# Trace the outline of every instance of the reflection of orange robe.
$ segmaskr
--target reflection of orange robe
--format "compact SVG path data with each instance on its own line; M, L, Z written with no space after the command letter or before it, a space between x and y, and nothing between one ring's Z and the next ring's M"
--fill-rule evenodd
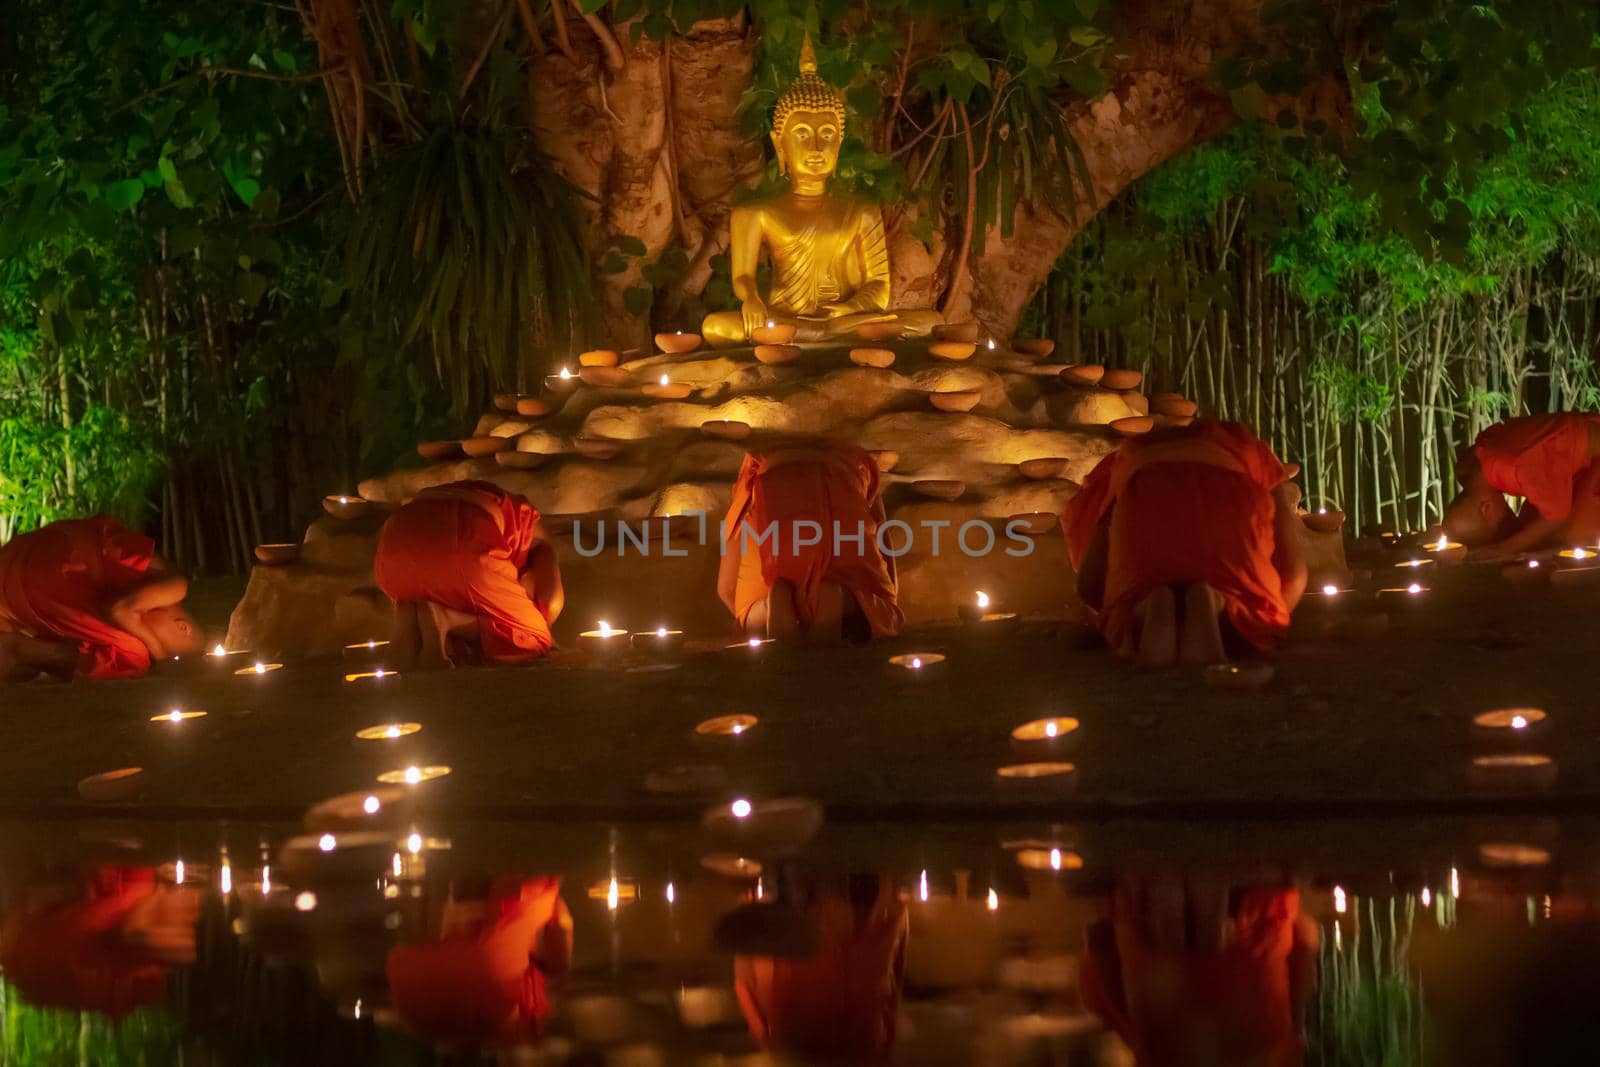
M1300 898L1295 890L1252 888L1244 890L1233 918L1233 940L1217 953L1167 952L1148 945L1125 917L1092 928L1079 982L1084 1004L1120 1035L1132 1049L1140 1067L1296 1067L1305 1054L1298 1028L1291 970L1297 937Z
M894 1041L896 1017L903 982L905 949L909 931L907 912L886 881L869 913L858 921L849 901L841 895L826 895L807 909L808 917L820 927L821 948L815 957L796 959L735 956L734 967L735 990L751 1033L765 1048L808 1055L826 1062L859 1064L887 1061Z
M423 1035L440 1039L514 1040L534 1037L550 1012L545 975L538 962L541 935L547 931L564 938L571 936L572 917L559 896L560 878L498 879L484 904L482 917L447 930L439 941L396 947L387 956L387 974L394 1006L409 1028Z
M428 488L389 517L380 535L374 563L375 581L393 601L428 601L478 617L480 636L486 657L499 663L525 660L544 654L553 642L548 622L517 579L527 565L539 513L525 499L486 482L468 481Z
M1237 423L1202 420L1185 427L1167 429L1126 441L1097 465L1066 509L1065 524L1073 566L1081 569L1100 521L1110 511L1109 553L1101 627L1112 647L1126 646L1134 634L1136 608L1149 592L1161 586L1205 581L1226 599L1225 618L1244 639L1264 648L1290 624L1279 573L1273 564L1275 503L1271 490L1283 481L1285 469L1266 445Z
M7 981L15 985L25 1000L35 1006L97 1012L118 1019L143 1006L163 1000L166 992L166 970L120 940L119 925L139 903L157 891L154 873L150 868L127 868L105 865L94 868L82 898L33 914L18 911L7 917L0 943L0 965Z
M747 456L740 470L725 523L726 551L736 553L743 549L735 599L735 615L740 627L777 581L784 580L794 586L799 619L807 626L816 615L822 581L831 581L850 591L877 638L897 634L903 622L894 579L877 544L877 522L872 509L878 490L879 471L869 452L851 446L828 442L810 442ZM814 538L819 543L801 546L795 542ZM758 541L774 523L776 533Z
M104 620L101 615L108 604L144 582L156 549L152 539L129 531L111 516L98 515L88 519L57 521L0 546L0 631L21 632L42 639L75 642L80 650L78 671L100 679L142 676L150 667L150 652L140 639Z
M1489 485L1501 493L1526 499L1543 519L1566 520L1574 510L1575 487L1596 465L1590 455L1590 428L1600 417L1581 413L1560 413L1509 419L1483 430L1472 447ZM1592 487L1586 496L1593 497Z

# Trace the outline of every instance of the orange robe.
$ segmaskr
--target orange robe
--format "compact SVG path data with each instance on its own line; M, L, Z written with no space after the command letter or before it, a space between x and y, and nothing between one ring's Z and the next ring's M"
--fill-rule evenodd
M1559 413L1509 419L1483 430L1472 447L1490 487L1504 494L1525 499L1541 518L1558 521L1569 519L1576 505L1585 515L1594 513L1596 472L1600 467L1590 453L1590 427L1600 420L1600 416L1583 413Z
M386 971L394 1006L402 1019L415 1032L441 1040L520 1040L535 1037L550 1013L545 974L538 961L541 935L570 938L573 919L559 895L560 879L555 877L498 878L483 906L483 915L450 925L439 941L396 947L387 956Z
M886 882L867 915L858 920L848 899L840 895L823 896L806 911L820 929L822 947L814 957L794 959L736 956L734 962L735 990L751 1033L764 1048L800 1054L825 1062L857 1064L887 1062L894 1042L897 1012L903 984L905 951L909 932L907 912Z
M71 642L79 646L78 672L98 678L119 678L143 675L150 667L150 651L140 639L106 621L101 614L108 604L144 582L156 551L152 539L132 532L111 516L99 515L86 519L57 521L0 546L0 631L25 633L40 639Z
M539 513L526 499L486 482L466 481L426 489L390 516L380 535L373 567L377 584L393 601L428 601L478 617L480 638L486 658L499 662L515 662L542 656L553 644L549 624L518 580L533 547Z
M1290 615L1274 561L1276 504L1271 490L1283 481L1286 470L1267 445L1237 423L1202 420L1185 427L1167 429L1126 441L1097 465L1067 507L1064 522L1073 566L1080 571L1101 520L1110 512L1109 557L1100 625L1112 647L1123 647L1133 638L1138 603L1159 586L1205 581L1226 599L1225 617L1238 634L1257 647L1267 647L1288 627Z
M34 1006L96 1012L118 1019L143 1006L163 1000L166 994L166 968L122 942L118 926L137 905L157 890L153 869L101 865L91 871L82 898L31 914L19 911L8 916L0 943L0 965L7 981L16 986L23 998Z
M879 469L869 453L851 446L828 442L805 442L746 457L739 473L725 521L725 552L738 553L743 549L735 598L735 617L741 627L778 580L786 580L795 588L797 614L807 626L816 615L822 581L831 581L850 591L876 637L891 636L900 631L904 618L897 602L896 582L877 544L877 523L872 507L878 491ZM821 537L816 545L797 546L796 541L818 535L816 529L803 525L797 538L796 523L818 523ZM758 541L775 522L777 534Z
M1121 917L1092 927L1079 978L1083 1003L1126 1041L1140 1067L1184 1067L1190 1065L1241 1067L1295 1067L1303 1061L1304 1045L1298 1029L1293 956L1300 937L1298 891L1255 887L1244 890L1232 921L1232 940L1217 952L1171 952L1146 944L1136 928Z

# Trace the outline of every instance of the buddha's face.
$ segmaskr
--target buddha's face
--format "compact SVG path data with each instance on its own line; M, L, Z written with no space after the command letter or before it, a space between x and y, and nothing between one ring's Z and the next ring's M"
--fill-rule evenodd
M837 166L842 134L836 115L830 111L801 111L793 111L788 117L781 134L774 135L774 144L786 172L795 177L808 178L825 178L832 174Z

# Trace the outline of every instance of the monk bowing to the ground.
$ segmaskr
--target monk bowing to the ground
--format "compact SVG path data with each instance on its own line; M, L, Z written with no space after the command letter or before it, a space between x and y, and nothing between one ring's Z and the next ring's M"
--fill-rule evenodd
M1107 641L1118 654L1138 658L1148 665L1225 662L1230 649L1267 649L1289 624L1290 611L1304 593L1307 571L1298 551L1298 488L1287 481L1295 469L1280 462L1265 443L1236 423L1201 420L1186 427L1162 429L1127 441L1100 462L1068 505L1064 522L1082 601L1095 612Z
M747 456L739 473L724 525L724 550L718 578L718 594L745 633L791 639L856 641L897 634L903 622L892 561L880 551L876 537L884 516L879 498L879 471L871 454L853 446L816 439L794 439Z
M1483 558L1495 558L1548 547L1593 544L1600 536L1600 433L1600 414L1559 413L1509 419L1485 429L1457 463L1457 478L1464 489L1446 510L1444 522L1448 534ZM1512 510L1505 497L1521 497L1524 502L1519 513Z
M436 667L451 665L461 657L463 644L478 644L486 660L499 663L523 662L543 655L552 645L550 626L563 610L564 594L556 554L541 530L539 513L526 499L485 481L464 481L428 488L389 517L380 535L374 562L376 583L397 605L396 651L402 664Z
M145 674L152 661L195 652L202 645L198 627L181 606L188 589L186 578L168 574L151 538L131 532L113 517L101 515L79 520L60 520L0 545L0 681L24 681L44 673L66 678L77 672L97 678L124 678Z

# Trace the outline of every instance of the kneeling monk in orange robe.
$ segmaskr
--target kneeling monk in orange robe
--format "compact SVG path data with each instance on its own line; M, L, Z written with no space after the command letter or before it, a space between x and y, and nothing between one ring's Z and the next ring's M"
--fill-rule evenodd
M462 900L452 896L446 905L440 940L395 948L388 954L386 970L395 1009L410 1030L439 1041L505 1042L533 1039L551 1012L546 979L564 974L572 951L573 920L559 893L559 877L521 878L506 876L495 879L483 900Z
M879 471L870 453L852 446L819 440L795 440L746 457L738 476L724 526L724 550L718 578L718 594L744 632L786 638L827 639L881 637L897 634L903 622L892 561L879 550L876 534L884 516L879 497Z
M1457 477L1464 489L1446 510L1444 524L1449 536L1472 549L1479 558L1496 558L1547 547L1595 544L1600 532L1600 414L1560 413L1508 419L1484 430L1458 461ZM1525 500L1520 513L1514 513L1504 498L1509 495Z
M188 589L186 578L168 575L151 539L128 530L112 517L101 515L87 519L58 521L17 537L0 548L0 681L25 681L41 673L69 676L76 671L98 678L123 678L145 674L153 660L196 652L202 643L198 627L181 606Z
M450 638L477 639L487 660L501 663L522 662L543 655L552 645L550 626L561 612L565 598L556 556L539 525L540 514L526 499L487 482L465 481L428 488L389 517L381 532L373 565L377 584L398 605L396 651L401 662L443 667L454 662Z
M1097 465L1066 509L1065 526L1082 602L1098 613L1098 621L1111 647L1120 655L1137 656L1148 665L1224 662L1227 656L1219 614L1233 635L1254 648L1265 649L1288 627L1291 610L1304 592L1308 572L1299 551L1298 489L1286 480L1297 470L1282 464L1265 444L1237 423L1201 420L1185 427L1163 429L1126 441Z
M1091 925L1079 983L1083 1003L1126 1041L1140 1067L1297 1067L1304 1059L1303 1022L1315 981L1320 932L1315 922L1301 914L1297 889L1264 884L1233 886L1217 881L1124 882L1115 892L1111 919Z

